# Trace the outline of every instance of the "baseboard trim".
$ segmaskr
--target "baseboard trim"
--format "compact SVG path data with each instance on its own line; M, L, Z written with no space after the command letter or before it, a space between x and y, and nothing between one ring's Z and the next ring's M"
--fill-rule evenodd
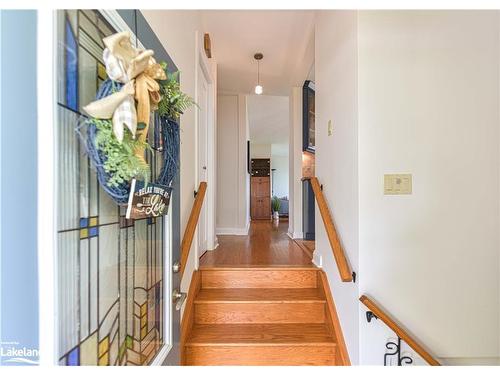
M303 232L287 232L287 235L292 239L303 239Z
M218 239L216 235L215 238L211 246L206 250L209 251L214 251L219 245Z
M322 256L316 251L314 251L313 254L312 259L312 263L318 267L318 268L322 268Z
M219 235L248 235L248 227L246 228L216 228L216 234Z

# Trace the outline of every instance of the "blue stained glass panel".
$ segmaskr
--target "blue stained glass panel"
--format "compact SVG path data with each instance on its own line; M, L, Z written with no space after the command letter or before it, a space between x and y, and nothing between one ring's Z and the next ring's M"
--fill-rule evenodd
M67 359L67 365L70 366L78 366L80 365L79 356L79 347L76 347L68 354Z
M84 228L88 226L88 218L80 218L80 228Z
M77 42L71 24L67 18L65 27L66 59L66 104L71 110L78 111L78 65Z
M90 227L89 230L89 237L94 237L98 235L98 227Z

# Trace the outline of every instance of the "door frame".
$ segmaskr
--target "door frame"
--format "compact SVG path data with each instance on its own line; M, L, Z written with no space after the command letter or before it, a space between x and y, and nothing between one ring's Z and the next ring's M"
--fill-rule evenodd
M37 14L37 46L45 46L37 49L37 152L38 156L37 201L38 210L37 223L39 315L39 364L43 366L52 366L57 364L58 343L57 316L57 271L56 246L57 242L56 231L56 185L55 180L57 175L55 154L56 86L56 71L57 35L55 11L47 9L38 9ZM52 95L46 95L46 88L51 88ZM49 72L45 67L52 67Z
M38 159L37 198L38 213L37 217L38 269L39 319L39 364L47 366L58 365L58 305L57 242L57 161L56 143L57 133L55 127L57 119L57 53L57 10L39 9L37 13L37 46L45 46L37 49L37 155ZM173 237L172 222L173 196L169 206L168 215L164 221L165 236L163 277L165 281L164 290L164 322L164 333L165 343L150 364L152 366L162 365L173 347L173 320L172 287L173 283L172 262L172 241ZM98 10L117 31L130 31L134 44L136 36L116 10ZM46 95L47 88L51 89L52 95ZM144 48L140 40L137 46ZM46 67L52 67L49 72Z
M207 154L206 164L207 168L207 191L204 204L206 208L206 222L207 244L207 250L214 250L217 246L217 239L215 233L215 197L216 159L215 155L216 135L216 125L215 91L216 83L213 74L214 67L206 56L203 46L203 34L196 30L195 37L195 101L198 102L200 94L198 88L200 77L198 72L202 72L208 85L207 93L208 97L206 143L205 149ZM199 163L200 142L199 135L199 109L195 109L195 122L196 126L195 135L195 175L196 189L201 181L199 179L199 172L202 167ZM199 269L199 259L201 255L199 249L198 230L195 237L195 269Z

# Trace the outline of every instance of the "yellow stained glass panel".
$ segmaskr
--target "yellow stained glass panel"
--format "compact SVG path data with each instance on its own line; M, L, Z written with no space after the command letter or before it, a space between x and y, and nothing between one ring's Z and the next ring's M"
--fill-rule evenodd
M82 228L84 229L80 229L80 239L88 238L88 228Z
M109 351L109 338L108 336L102 340L99 344L99 357L100 357Z

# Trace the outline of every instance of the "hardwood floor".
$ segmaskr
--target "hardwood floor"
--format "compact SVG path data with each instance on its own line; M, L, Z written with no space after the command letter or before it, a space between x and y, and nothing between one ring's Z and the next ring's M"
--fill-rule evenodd
M315 241L312 240L298 239L293 240L298 244L305 253L306 255L312 259L314 250L315 250Z
M207 252L200 258L200 268L213 267L265 267L288 266L312 266L311 258L307 256L297 243L290 239L287 234L288 225L288 221L280 221L279 226L268 220L252 221L250 227L248 236L218 235L219 245L216 250Z

